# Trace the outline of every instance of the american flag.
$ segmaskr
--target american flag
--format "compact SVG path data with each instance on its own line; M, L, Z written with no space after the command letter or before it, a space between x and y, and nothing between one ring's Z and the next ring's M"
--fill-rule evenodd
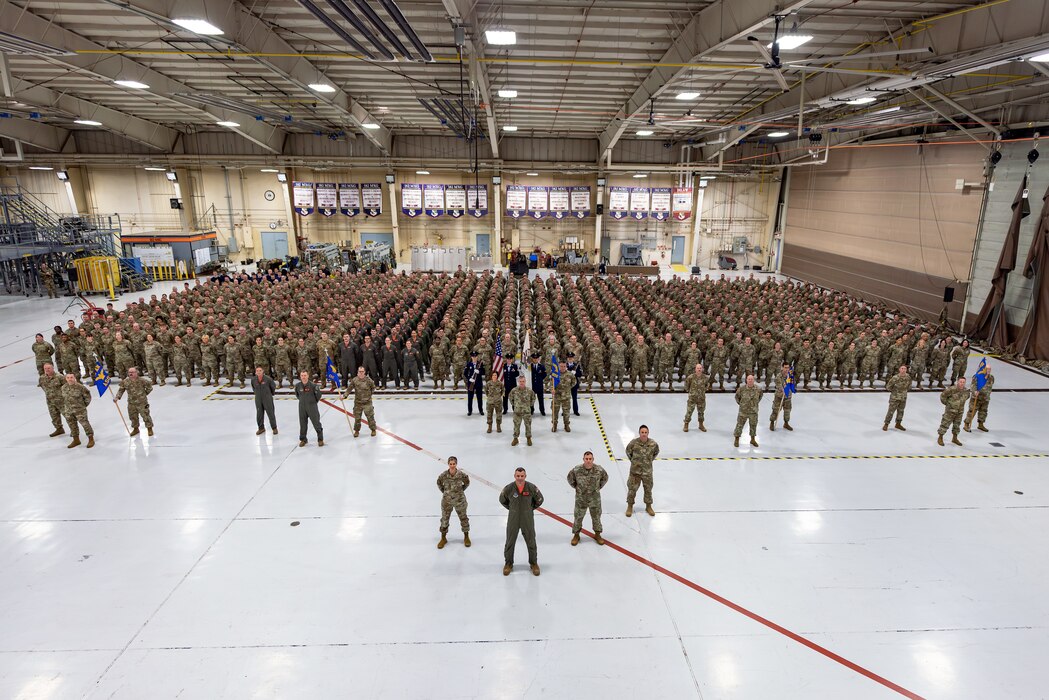
M501 337L497 336L494 351L494 358L492 371L497 374L500 381L503 379L504 373L503 346L502 346Z

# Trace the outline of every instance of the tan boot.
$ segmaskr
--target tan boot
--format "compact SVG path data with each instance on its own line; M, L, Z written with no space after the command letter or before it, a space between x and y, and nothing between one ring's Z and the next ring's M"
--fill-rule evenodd
M632 517L633 513L633 504L628 504L625 513L626 517Z
M896 422L894 426L895 429L906 432L906 428L903 426L901 422Z
M977 424L977 429L983 432L989 432L989 431L982 422Z
M646 511L650 516L654 516L655 512L651 504L646 504Z
M532 564L530 568L531 568L531 573L535 576L539 576L541 572L540 571L540 567L536 564Z
M888 431L888 428L889 424L884 422L882 430L884 431Z
M377 432L376 429L373 428L371 431L371 437L375 437L377 436Z
M971 424L967 423L963 424L963 429L967 432L971 432Z
M580 541L580 537L579 533L574 533L570 543L572 547L578 545L579 541Z
M564 429L566 433L567 432L571 432L571 428L570 425L566 425Z
M552 432L556 433L557 431L557 427L555 423L552 427Z
M503 568L503 576L507 576L511 573L512 569L513 568L511 564L506 564Z
M595 542L599 545L604 545L605 541L602 537L600 532L596 532L598 533L595 533Z
M318 447L323 447L324 445L324 440L322 439L318 439Z
M464 546L469 548L472 544L468 533L464 533Z
M511 443L511 446L515 446L519 445L519 439L516 437L514 437Z
M299 443L299 447L305 447L307 443L305 440L300 440Z
M94 447L95 443L93 436L94 435L89 435L88 437L88 441L86 445L86 448L90 448Z
M138 427L136 427L130 432L129 436L132 437L136 436L140 434L140 431Z
M74 437L70 443L67 447L68 448L74 448L80 445L81 443L79 437Z
M689 426L688 422L684 422L683 427L683 432L689 432Z
M753 436L750 440L750 444L755 447L758 447L759 445L755 438Z
M707 432L707 429L706 429L703 421L699 421L699 430L702 432Z
M784 423L784 428L788 431L793 431L793 429L789 423L787 422Z
M147 430L147 434L150 438L154 436L154 431L152 427L148 427Z
M529 436L526 440L527 447L528 446L532 446L533 444L531 436L530 438Z
M496 427L497 429L497 433L501 433L502 432L501 423L497 423Z
M446 533L441 533L441 537L437 545L437 549L443 549L447 543Z
M256 435L261 435L265 433L265 429L264 428L260 428L256 431Z
M735 438L734 439L734 447L739 447L739 438L737 437Z
M944 446L943 436L939 435L937 439L937 444L940 446Z
M353 433L353 437L355 438L359 437L359 430L354 430Z
M952 444L959 446L961 446L964 444L959 441L958 436L959 435L954 435L952 438Z
M492 434L492 426L490 422L487 426L487 430L486 432L490 434L491 432Z
M769 427L770 431L775 431L775 423L774 421L770 421L770 423Z
M272 430L272 434L276 436L279 432L277 428L273 428Z
M65 429L61 427L57 427L49 436L49 437L53 437L58 436L65 434Z

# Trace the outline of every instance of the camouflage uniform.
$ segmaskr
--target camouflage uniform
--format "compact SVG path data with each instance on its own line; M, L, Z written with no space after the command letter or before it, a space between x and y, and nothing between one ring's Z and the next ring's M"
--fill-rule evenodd
M623 382L627 375L626 369L627 345L621 342L615 342L611 344L610 353L610 371L609 375L610 381L613 386L618 379L620 391L623 387Z
M469 534L469 519L467 515L467 500L464 492L470 485L469 476L461 470L457 470L453 476L448 470L443 471L437 479L437 487L442 492L441 507L440 534L444 535L448 533L450 516L454 508L465 536Z
M525 427L525 435L530 444L531 436L531 427L532 411L536 398L534 391L527 387L519 386L510 391L509 402L513 410L514 436L513 444L517 443L520 433L520 428L523 420Z
M143 346L143 350L145 358L145 364L144 371L151 375L152 380L162 385L166 385L163 369L163 359L159 344L155 341L146 341Z
M606 484L608 480L608 473L597 463L588 469L584 464L580 464L571 469L567 476L568 483L575 491L574 521L572 529L574 534L578 534L581 530L584 516L589 509L594 533L599 535L603 529L601 521L602 508L601 504L600 491Z
M659 343L656 348L656 359L654 371L658 390L664 380L668 383L668 387L672 388L673 381L674 361L676 346L674 342L664 340Z
M486 383L484 391L486 400L487 422L487 432L491 433L493 420L494 415L497 428L497 432L501 432L502 405L505 389L502 381L493 380Z
M887 430L892 419L895 414L895 427L901 428L905 410L908 394L913 382L913 377L909 374L901 375L897 373L886 381L886 387L890 393L888 408L884 421L883 430Z
M281 386L285 378L288 380L290 385L293 384L292 366L291 357L287 344L279 341L273 348L273 370L275 374L277 382L277 387Z
M453 383L453 390L457 388L459 382L463 375L469 356L469 350L464 346L456 345L452 347L451 356L451 364Z
M648 372L648 355L646 346L641 343L637 343L631 347L630 356L630 376L632 388L636 388L636 383L640 379L642 389L645 389L645 383Z
M859 387L862 388L865 381L873 388L875 378L878 373L881 353L874 346L869 346L861 363L859 374Z
M626 453L631 462L627 484L627 504L632 507L639 486L643 486L644 496L644 502L647 506L652 504L653 476L653 461L659 454L659 445L651 438L644 442L639 438L635 438L627 444Z
M140 376L134 379L128 379L123 381L116 396L117 401L127 392L128 396L127 407L133 433L139 431L139 419L141 418L150 434L152 436L153 423L149 409L148 396L153 388L152 382L147 378Z
M711 350L709 366L709 374L713 382L716 378L721 388L724 389L724 383L726 372L726 364L729 352L728 348L722 345L715 345Z
M443 389L443 383L447 380L448 370L448 362L445 348L440 344L435 344L431 350L430 359L430 367L431 373L434 383L434 389L438 388L438 381Z
M79 429L81 425L89 439L93 437L93 429L88 419L87 408L92 398L90 391L83 385L77 382L71 384L67 382L62 387L62 409L63 415L70 428L71 437L76 441L79 437Z
M966 402L969 396L969 392L956 386L949 386L941 393L940 402L945 406L938 431L940 442L949 427L952 431L954 439L957 442Z
M546 380L546 389L551 393L552 425L552 432L556 432L559 411L562 415L565 432L571 432L570 425L570 419L572 404L572 389L576 384L576 376L570 371L565 371L561 376L556 388L554 384L554 377L548 376Z
M803 345L798 351L798 355L795 367L796 369L796 380L798 384L804 383L804 387L807 389L814 366L815 359L814 350L811 346L807 347Z
M63 399L63 395L62 388L67 384L65 378L55 372L50 378L45 375L41 374L38 380L38 385L44 392L48 411L54 427L56 434L64 432L62 421Z
M200 346L201 350L201 359L202 375L206 387L212 384L219 384L219 361L216 347L209 338L207 342L202 341Z
M377 435L373 402L373 395L375 388L375 384L369 376L362 377L353 378L347 385L346 390L354 393L353 413L354 417L354 436L358 437L362 422L362 413L366 416L373 436Z
M710 376L705 373L698 375L693 372L685 380L685 390L688 394L687 406L684 421L684 431L687 432L693 411L696 411L700 430L705 432L705 410L706 394L711 384Z
M737 388L734 396L739 407L738 414L734 435L737 441L742 434L744 426L749 422L750 435L753 442L756 438L758 415L758 406L762 398L762 390L757 386L748 386L744 384Z
M776 376L775 383L774 395L770 418L770 429L774 430L777 419L782 408L784 424L785 427L789 426L792 407L792 399L793 393L789 394L785 394L786 377L781 370Z
M596 379L603 390L604 378L604 348L599 342L595 341L593 345L589 348L589 363L587 367L588 390L592 389L592 384Z
M182 385L182 380L185 374L187 386L192 386L191 382L192 376L190 372L190 365L188 353L186 346L180 343L177 343L172 346L172 360L174 371L174 375L177 381L177 385Z
M951 379L952 383L956 383L958 379L966 376L967 372L967 364L970 353L970 348L958 345L951 351L952 369L952 375Z
M971 390L971 397L967 414L965 418L964 425L965 430L969 433L975 413L978 420L978 429L985 431L984 423L987 417L989 402L993 388L994 382L994 378L992 374L988 373L984 387L978 390L974 381Z
M32 348L35 358L38 375L44 375L43 365L48 362L51 362L55 351L54 347L49 343L45 341L33 342Z
M754 373L756 353L756 347L752 344L746 344L745 342L738 347L736 361L734 367L735 375L737 384L744 383L747 375Z
M930 356L929 371L929 387L932 387L935 380L941 388L942 387L946 376L946 372L949 361L949 354L947 349L937 346L932 349Z

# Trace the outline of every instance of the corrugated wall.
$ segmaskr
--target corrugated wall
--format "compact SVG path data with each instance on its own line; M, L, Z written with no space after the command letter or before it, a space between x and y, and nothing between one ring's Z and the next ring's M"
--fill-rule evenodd
M983 196L982 189L956 190L956 181L981 182L986 151L978 145L926 145L920 150L914 143L835 150L826 165L794 168L790 178L784 233L783 273L886 303L927 318L936 318L942 310L944 287L955 286L955 301L947 310L954 321L960 320L966 285L955 283L968 278Z

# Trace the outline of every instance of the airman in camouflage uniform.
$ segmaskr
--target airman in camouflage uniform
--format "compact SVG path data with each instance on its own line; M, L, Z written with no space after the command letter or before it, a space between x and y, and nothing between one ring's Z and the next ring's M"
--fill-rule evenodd
M934 346L930 354L929 375L929 387L933 387L933 382L936 381L938 387L943 387L950 358L947 339L943 339Z
M56 349L49 343L44 340L43 334L38 333L35 337L35 341L32 346L37 368L38 375L44 375L44 365L51 362Z
M861 362L859 377L859 388L862 388L865 381L872 387L874 386L874 380L877 376L880 363L880 357L881 353L879 344L877 340L872 340Z
M921 338L911 352L909 367L910 372L916 384L920 385L923 379L930 353L930 349L927 344L925 339Z
M291 354L289 347L286 345L284 337L278 337L277 342L273 349L273 369L276 378L278 389L282 386L283 380L287 378L291 386L293 382Z
M519 445L519 438L521 425L524 421L527 445L532 446L531 431L531 425L532 413L536 398L534 391L525 385L525 377L518 377L517 386L511 390L509 397L509 403L513 410L514 435L511 446Z
M143 352L145 357L146 365L145 369L151 376L152 381L162 386L166 384L166 378L163 372L163 359L159 343L156 342L151 334L147 334L145 342L143 344Z
M676 343L673 341L671 333L666 333L663 340L657 341L655 350L656 356L654 369L657 392L661 387L664 378L668 384L668 388L672 390L673 386L673 382L674 360L676 352Z
M644 336L638 335L636 341L630 351L630 373L632 389L636 389L637 382L640 378L642 392L645 390L645 383L648 372L648 351L644 341Z
M815 357L815 351L808 339L804 339L802 346L798 351L795 367L796 377L796 382L799 384L804 383L804 388L808 388L810 377L814 369Z
M445 346L441 343L436 343L431 347L430 361L431 365L430 367L435 389L443 389L448 376L448 361Z
M350 381L346 387L347 394L352 391L354 395L353 411L354 417L353 436L358 438L362 422L362 413L366 416L371 430L372 438L377 434L373 403L373 395L375 388L375 382L365 373L365 369L362 365L358 370L357 376Z
M734 435L734 446L738 447L744 426L749 422L750 436L751 445L757 447L756 437L758 417L758 406L762 397L761 389L755 385L753 374L748 376L745 384L738 387L735 393L735 399L739 407L737 420Z
M970 353L969 341L966 339L951 351L952 369L952 382L957 382L958 378L963 378L967 376L967 364Z
M633 506L638 488L642 485L644 492L644 501L646 505L646 512L651 516L656 515L652 506L653 476L653 460L659 455L659 447L655 440L649 439L649 429L645 424L639 427L639 437L631 440L626 447L626 453L631 462L627 484L627 503L626 516L631 517L633 513Z
M794 431L789 422L792 410L792 399L793 393L787 393L786 386L789 378L790 366L786 364L782 364L780 372L776 375L774 395L770 419L770 431L774 431L781 408L783 413L784 428L789 431Z
M600 388L604 390L604 349L599 336L595 334L588 350L589 360L587 367L588 391L592 390L592 386L595 379L599 382Z
M971 432L971 425L975 414L978 420L977 428L981 431L988 432L984 424L987 417L989 403L994 383L994 377L990 371L990 364L986 364L986 380L982 389L978 389L975 381L971 387L971 396L968 410L964 423L965 432Z
M38 379L38 385L44 392L47 408L55 430L48 437L55 437L65 433L62 421L63 397L63 387L66 383L65 379L54 371L54 367L49 361L43 364L42 372Z
M737 385L741 385L746 375L755 373L756 352L757 348L754 346L751 338L747 336L742 343L738 346L734 370Z
M619 383L619 390L623 390L623 384L627 374L626 370L627 354L628 349L621 335L617 333L615 342L610 346L610 383L613 388L617 379Z
M724 383L726 371L726 364L729 352L728 348L724 345L724 339L719 337L715 345L711 350L709 361L709 370L711 381L717 379L721 390L724 390Z
M469 349L464 346L462 336L457 336L451 351L451 364L453 383L453 390L458 389L458 384L463 375L467 363L469 358Z
M451 512L455 510L464 535L464 545L469 548L471 544L469 536L469 519L467 513L467 500L464 492L470 485L469 475L457 469L457 458L452 456L447 459L448 469L440 474L437 480L437 487L442 494L441 503L440 538L437 548L442 549L447 543L447 537Z
M202 376L205 386L215 385L219 385L219 361L216 346L212 343L209 335L204 334L200 340Z
M852 381L857 372L857 366L858 354L856 342L850 342L848 346L842 353L840 357L839 374L839 386L851 388Z
M127 391L128 397L127 407L132 428L130 436L133 437L139 434L139 426L140 416L146 427L148 436L154 436L153 423L149 409L148 396L153 388L153 384L148 378L140 377L137 368L131 367L128 371L128 377L122 382L116 397L118 401Z
M837 368L837 353L834 342L830 340L820 360L817 379L820 388L829 388Z
M608 474L601 466L594 463L594 454L590 451L586 451L583 456L583 463L570 470L567 476L568 483L575 491L575 498L572 546L576 546L579 542L584 516L589 509L596 543L601 545L605 543L601 535L603 529L601 519L602 510L600 492L608 480Z
M93 429L88 419L87 409L92 397L90 391L80 382L76 374L70 372L65 375L66 384L62 388L62 410L64 418L69 426L72 442L66 447L73 448L80 445L79 433L81 425L88 439L87 448L94 447Z
M944 410L938 431L938 445L944 446L943 437L950 427L953 434L952 444L962 445L958 438L966 402L970 396L965 386L966 381L964 377L958 379L955 385L947 388L941 393L940 400L944 406Z
M694 409L697 413L699 431L706 432L705 423L705 410L706 394L710 387L711 383L710 377L704 373L702 364L696 363L694 367L694 372L686 378L684 388L688 395L686 411L684 419L683 432L688 432L691 419Z
M895 414L895 428L902 431L906 430L902 423L908 395L914 378L909 374L907 364L899 368L898 373L886 381L886 388L890 394L888 408L883 425L883 431L887 431L891 420Z
M192 386L191 380L190 365L187 348L183 343L180 336L175 336L171 354L174 372L174 375L177 381L176 386L181 386L183 377L185 374L187 386Z
M553 375L546 378L546 390L551 393L552 419L552 432L557 432L558 413L562 413L565 432L571 432L570 419L572 404L572 389L576 384L576 378L574 373L568 371L565 361L560 361L558 365L560 372L560 379L555 386Z
M497 432L501 433L502 403L505 391L504 385L497 372L493 372L490 381L486 384L484 389L487 415L487 434L492 432L493 415L496 423Z

